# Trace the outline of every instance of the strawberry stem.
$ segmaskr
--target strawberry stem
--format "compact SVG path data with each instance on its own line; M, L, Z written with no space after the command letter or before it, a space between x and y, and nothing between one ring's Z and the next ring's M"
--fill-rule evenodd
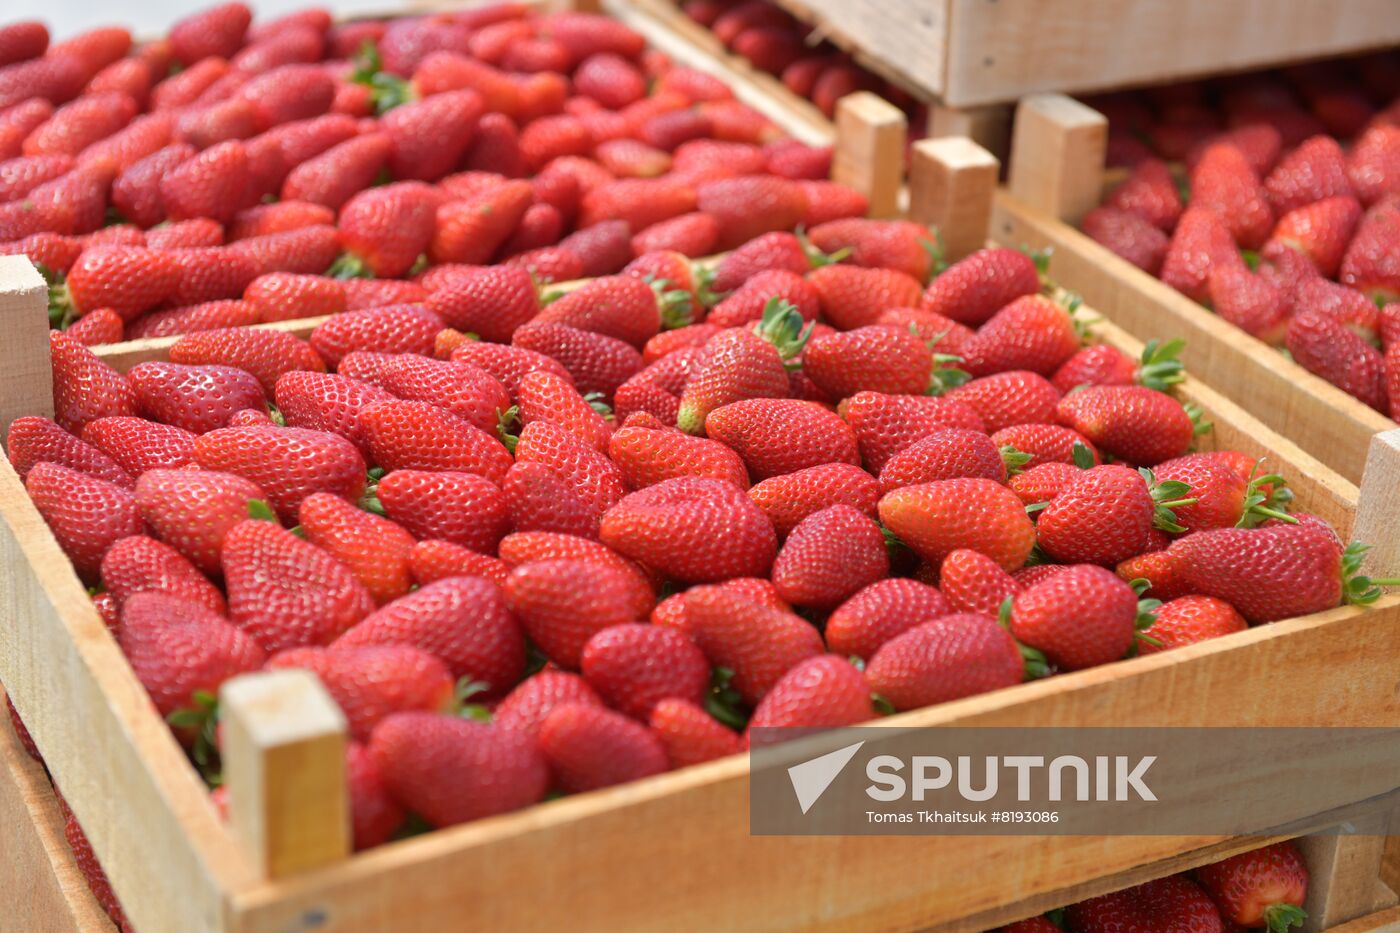
M1020 450L1013 445L1007 444L1000 447L1000 456L1007 470L1008 476L1018 475L1022 472L1021 468L1034 459L1034 455Z
M1383 593L1381 586L1400 586L1400 578L1372 578L1358 573L1371 546L1360 542L1354 542L1345 549L1342 558L1343 598L1346 603L1360 605L1373 604Z
M349 252L339 255L326 272L327 276L338 279L373 278L373 274L361 258Z
M1185 341L1178 338L1163 343L1155 339L1150 341L1145 345L1137 375L1137 380L1140 385L1160 391L1166 391L1170 385L1182 382L1185 378L1184 367L1178 356L1185 347Z
M1272 904L1264 910L1264 916L1266 927L1271 933L1284 933L1294 926L1302 926L1307 918L1306 912L1297 906L1284 903Z
M742 712L742 699L739 693L730 686L734 672L727 668L717 667L712 670L711 687L705 698L705 708L715 719L735 730L742 730L747 723L747 715Z
M503 411L498 409L496 431L499 438L513 456L520 437L512 431L519 418L519 407L513 405Z
M811 337L815 324L804 321L793 304L775 295L765 303L762 317L754 331L757 335L775 346L783 360L788 361L799 355Z

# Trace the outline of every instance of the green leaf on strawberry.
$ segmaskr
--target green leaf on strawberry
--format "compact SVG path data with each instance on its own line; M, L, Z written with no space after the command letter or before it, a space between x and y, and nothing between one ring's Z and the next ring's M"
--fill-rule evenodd
M1349 604L1364 605L1375 602L1383 593L1381 586L1400 586L1400 578L1373 578L1360 574L1361 566L1371 546L1360 542L1354 542L1345 549L1342 557L1343 601Z
M1138 372L1138 384L1160 391L1166 391L1170 385L1182 382L1185 378L1184 367L1179 357L1185 346L1185 341L1178 338L1163 343L1155 339L1148 342L1144 347Z

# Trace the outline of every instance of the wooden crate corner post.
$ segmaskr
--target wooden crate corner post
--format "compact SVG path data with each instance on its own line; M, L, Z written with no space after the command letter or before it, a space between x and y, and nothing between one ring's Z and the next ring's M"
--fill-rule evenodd
M260 876L274 879L346 859L351 849L346 762L347 727L344 715L314 675L298 669L244 675L225 682L220 692L224 768L232 829Z
M869 203L869 217L888 218L898 215L908 128L906 116L898 108L872 93L861 91L846 96L838 100L835 119L836 140L831 173L832 180L850 186L866 196Z
M1009 105L1001 104L964 108L951 107L941 103L932 103L928 105L927 134L930 138L967 137L994 154L1000 160L1006 160L1009 154L1010 138L1013 111Z
M1062 94L1038 94L1025 97L1017 107L1012 139L1008 186L1012 194L1029 205L1068 223L1075 224L1099 203L1102 191L1107 141L1107 120L1091 108Z
M1352 539L1371 546L1363 570L1368 576L1389 578L1400 577L1400 428L1375 434L1371 441L1361 482L1357 513Z
M1387 831L1393 831L1393 816L1387 809L1378 809L1353 818L1327 833L1301 837L1297 842L1309 871L1308 895L1304 905L1309 917L1303 933L1328 930L1348 921L1356 920L1396 906L1396 896L1381 878Z
M48 345L48 287L44 279L26 257L22 256L0 256L0 326L4 331L3 368L0 379L0 439L7 434L11 421L27 415L53 416L52 373Z
M922 140L914 145L911 157L909 191L909 215L910 219L938 230L945 262L954 262L984 247L988 238L1000 163L990 152L964 136Z

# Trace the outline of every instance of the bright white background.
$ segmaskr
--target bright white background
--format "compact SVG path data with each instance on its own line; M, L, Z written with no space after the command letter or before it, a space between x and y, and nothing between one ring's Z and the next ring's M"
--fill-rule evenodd
M172 23L188 13L215 4L186 0L3 0L0 4L0 23L33 18L44 21L55 39L61 39L87 28L102 25L124 25L130 27L137 39L165 33ZM364 12L376 13L390 11L401 4L394 0L314 0L246 0L260 19L315 4L343 13Z

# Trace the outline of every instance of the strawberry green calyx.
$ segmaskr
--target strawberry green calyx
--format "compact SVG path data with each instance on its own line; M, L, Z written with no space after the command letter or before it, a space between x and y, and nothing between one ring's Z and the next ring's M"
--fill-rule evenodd
M350 80L355 83L368 84L373 77L382 71L382 60L376 44L371 39L365 39L351 59L355 69L351 73Z
M884 525L880 524L880 529L882 533L887 553L892 560L898 558L906 546L897 536L894 532Z
M778 350L782 360L789 361L801 353L810 338L814 328L814 323L805 322L793 304L779 297L773 297L765 304L762 317L753 331L756 335L772 344ZM789 363L789 368L797 368L796 364Z
M1265 926L1270 933L1284 933L1294 926L1302 926L1307 918L1306 912L1300 907L1289 904L1280 903L1268 906L1264 912Z
M247 514L250 519L270 522L280 526L280 522L275 512L267 501L259 499L250 499L247 504Z
M829 254L822 251L811 243L803 228L799 227L795 232L802 249L806 256L811 268L815 269L839 263L849 257L852 251L850 247L844 247Z
M496 431L499 438L513 456L519 440L518 434L514 433L514 429L519 419L519 407L513 405L503 411L498 409Z
M50 281L48 292L48 311L51 327L65 331L79 316L66 283L61 281Z
M874 709L879 715L884 716L894 715L897 711L889 699L880 694L872 692L871 697L872 705Z
M935 228L929 228L933 238L919 238L919 244L926 252L930 260L929 275L923 284L927 284L933 278L939 275L949 267L946 254L946 248L940 232Z
M594 391L586 394L582 397L595 412L607 420L614 420L614 413L612 407L605 402L603 393ZM498 429L500 415L498 413Z
M1361 566L1371 546L1360 542L1354 542L1345 549L1342 558L1342 579L1343 601L1349 604L1364 605L1375 602L1383 593L1381 586L1400 586L1400 578L1374 578L1359 574Z
M1244 508L1240 518L1235 527L1246 528L1256 527L1264 521L1272 518L1291 524L1297 524L1298 520L1287 513L1286 508L1293 498L1293 494L1286 486L1286 479L1278 474L1268 474L1261 476L1251 476L1244 502Z
M384 71L381 57L373 42L366 40L353 58L354 69L350 77L351 81L368 87L371 91L371 99L377 115L381 115L397 106L417 100L417 93L408 80Z
M676 329L694 323L694 301L690 293L683 289L672 288L671 281L663 278L659 279L648 276L643 279L651 288L656 297L661 317L663 329Z
M1096 465L1093 453L1082 441L1075 441L1072 446L1072 458L1074 465L1080 469L1085 470L1089 469Z
M738 730L743 729L747 722L747 716L742 710L742 697L730 684L734 672L728 668L718 667L712 670L711 688L705 698L705 709L716 719L731 728Z
M177 729L188 732L194 736L191 748L191 755L200 773L210 788L219 786L222 782L216 736L219 714L219 706L216 694L203 690L196 690L191 695L193 706L172 711L166 718L168 724Z
M286 424L285 418L278 407L274 404L268 403L267 409L269 417L272 421L274 425L285 428Z
M374 277L373 273L361 258L349 252L342 254L334 261L326 272L327 276L342 280L360 278L370 279Z
M1174 339L1163 343L1154 339L1145 345L1137 375L1138 383L1146 387L1165 392L1168 386L1182 382L1185 378L1184 367L1178 356L1186 345L1183 339Z
M692 267L696 290L695 295L702 308L710 308L717 304L724 295L716 293L713 289L715 274L714 268L710 266L696 263Z
M1023 661L1025 670L1024 679L1027 681L1044 678L1052 674L1054 670L1044 653L1039 650L1016 641L1017 645ZM998 608L997 623L1009 631L1014 597L1007 596Z
M1187 403L1183 408L1193 424L1193 436L1199 437L1209 432L1213 427L1213 423L1204 419L1204 411L1199 406L1192 403Z
M1001 446L999 451L1003 462L1007 470L1008 476L1014 476L1022 472L1022 468L1033 459L1035 455L1018 450L1014 445L1007 444Z
M468 674L458 679L454 687L451 710L457 716L479 722L490 723L493 717L489 708L482 704L470 702L472 697L489 690L489 684L471 679Z
M929 385L925 392L926 395L938 396L971 380L971 373L957 367L964 362L964 358L958 355L941 353L934 353Z
M1138 472L1146 482L1154 504L1153 524L1158 529L1173 533L1184 533L1187 529L1177 523L1174 508L1195 504L1199 498L1189 497L1192 488L1186 483L1179 481L1158 482L1150 469L1139 468Z
M1147 598L1138 600L1137 613L1135 620L1135 642L1133 650L1135 653L1137 643L1145 643L1160 647L1160 641L1145 633L1156 621L1156 614L1162 605L1162 601L1154 598ZM1150 581L1144 578L1137 578L1129 582L1130 586L1139 597L1150 588Z

